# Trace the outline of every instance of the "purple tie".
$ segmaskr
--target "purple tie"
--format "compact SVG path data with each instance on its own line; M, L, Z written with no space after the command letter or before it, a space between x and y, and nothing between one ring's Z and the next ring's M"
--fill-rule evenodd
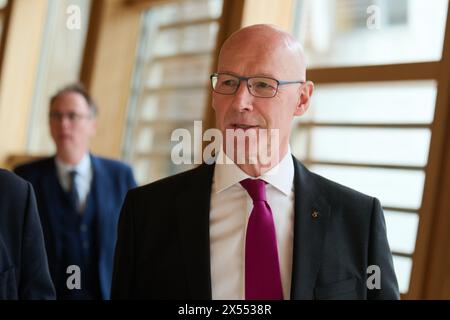
M245 296L246 300L283 300L283 295L277 247L276 235L271 208L267 202L266 198L265 181L258 179L246 179L240 182L242 186L246 189L253 201L253 208L248 223L246 236L245 259Z

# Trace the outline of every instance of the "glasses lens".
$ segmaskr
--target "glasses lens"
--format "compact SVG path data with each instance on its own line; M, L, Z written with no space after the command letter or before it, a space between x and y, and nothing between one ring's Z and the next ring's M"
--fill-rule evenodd
M257 78L250 78L248 81L248 86L250 91L254 96L261 97L274 97L277 91L278 86L278 82L276 80L269 78L259 77L255 77Z
M236 77L228 74L218 74L212 77L212 85L215 92L222 94L234 94L236 91L239 85L239 78Z
M56 121L60 121L62 117L62 114L58 112L50 112L50 114L49 115L51 120Z

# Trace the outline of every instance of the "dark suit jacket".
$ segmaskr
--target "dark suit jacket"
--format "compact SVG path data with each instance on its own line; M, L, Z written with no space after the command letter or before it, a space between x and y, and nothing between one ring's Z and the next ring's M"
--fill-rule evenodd
M214 166L203 165L197 168L133 190L128 193L121 213L115 258L112 289L112 299L211 299L210 252L209 222L210 198ZM387 240L383 212L378 200L328 180L309 171L294 158L295 176L294 180L295 198L294 238L291 299L399 299L399 293L391 255ZM381 270L381 289L369 290L365 284L368 277L367 268L371 265L378 265ZM319 214L316 219L311 213L316 210Z
M91 156L91 160L93 168L93 177L91 189L95 194L97 213L97 230L96 235L99 246L99 259L98 263L101 292L104 299L109 299L110 295L114 251L116 238L118 218L124 198L128 190L136 186L131 168L122 162ZM51 274L54 279L56 270L55 265L62 253L61 243L57 234L57 218L61 213L63 199L59 199L56 192L60 186L54 157L51 157L16 167L15 172L26 180L32 183L35 190L44 233Z
M0 169L0 299L55 299L55 291L50 276L42 231L33 190L31 185L9 172Z

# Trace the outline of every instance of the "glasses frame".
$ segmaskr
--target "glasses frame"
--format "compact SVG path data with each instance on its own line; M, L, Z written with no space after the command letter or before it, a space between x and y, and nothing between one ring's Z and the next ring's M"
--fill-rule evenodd
M238 76L234 74L223 72L215 72L210 75L210 83L213 91L219 94L226 95L234 95L238 90L242 81L247 81L247 86L248 92L253 96L260 98L271 98L275 97L278 92L279 86L298 83L304 84L307 81L292 81L278 80L274 78L265 76L249 76L251 77ZM276 90L272 96L262 96L256 95L251 92L250 87L248 80L255 78L266 79L274 80L277 84ZM216 91L214 87L214 78L218 78L221 75L226 75L234 77L238 79L238 84L234 92L230 93L224 93Z
M66 118L71 123L77 123L85 119L91 119L93 118L92 114L82 114L74 112L65 113L55 112L57 111L53 111L49 112L49 117L50 121L57 122L61 122Z

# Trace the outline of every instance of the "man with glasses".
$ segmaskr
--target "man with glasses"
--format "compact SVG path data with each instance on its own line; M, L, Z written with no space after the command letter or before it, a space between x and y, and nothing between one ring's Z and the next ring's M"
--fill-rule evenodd
M95 156L89 153L90 141L95 133L97 108L90 96L80 84L74 84L64 88L51 98L49 114L50 132L56 146L56 156L19 166L14 171L32 184L35 190L45 238L50 270L56 289L58 299L109 299L111 283L113 258L119 212L126 192L136 184L130 167L124 163Z
M225 41L219 55L217 71L211 75L212 94L212 106L215 112L216 126L222 134L223 146L217 152L214 165L205 164L194 169L128 192L121 214L113 277L112 298L191 299L238 299L261 300L300 299L399 299L399 293L392 258L387 240L383 212L378 200L330 181L311 172L291 155L289 140L293 119L304 114L308 109L314 86L312 82L306 80L306 64L300 43L290 35L270 25L254 25L238 31ZM269 167L262 162L261 145L271 150L270 157L277 160ZM256 158L249 157L250 149L256 143ZM245 139L238 141L236 132L245 133ZM244 161L237 161L244 150ZM251 142L251 133L258 138Z

